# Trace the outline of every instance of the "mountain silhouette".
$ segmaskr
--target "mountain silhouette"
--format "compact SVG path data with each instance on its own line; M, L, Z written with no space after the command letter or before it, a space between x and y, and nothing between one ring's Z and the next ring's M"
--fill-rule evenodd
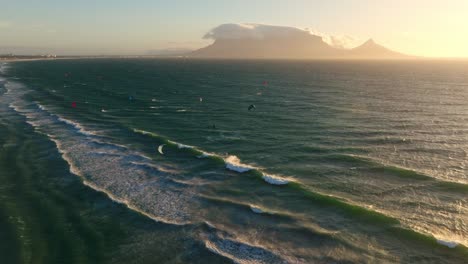
M376 43L371 38L360 46L352 49L337 48L330 45L323 40L320 36L312 34L308 31L295 28L254 24L224 24L210 31L205 37L215 39L212 44L200 49L188 53L186 57L200 58L251 59L407 59L412 57L388 49Z
M405 55L401 53L396 52L386 48L383 46L376 43L372 38L367 41L359 46L348 51L346 55L348 58L369 59L404 59L411 58L411 56Z

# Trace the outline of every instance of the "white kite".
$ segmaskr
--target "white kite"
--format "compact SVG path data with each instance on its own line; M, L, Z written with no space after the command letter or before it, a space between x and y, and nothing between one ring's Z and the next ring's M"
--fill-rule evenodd
M163 155L164 155L163 151L163 147L166 145L164 144L160 145L158 148L158 152Z

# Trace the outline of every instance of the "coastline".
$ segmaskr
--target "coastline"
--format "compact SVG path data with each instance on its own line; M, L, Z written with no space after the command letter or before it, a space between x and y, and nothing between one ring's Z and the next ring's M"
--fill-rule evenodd
M7 62L28 61L51 60L61 60L84 59L155 59L178 58L184 58L179 56L165 56L143 55L105 55L101 56L97 55L98 56L64 56L56 57L34 56L24 56L2 57L0 55L0 62Z
M76 59L73 57L69 57L51 58L39 58L41 57L33 58L8 58L2 57L4 58L0 58L0 62L9 62L26 61L31 61L48 60L55 60L72 59Z
M314 59L298 59L276 58L237 58L205 57L173 56L157 56L135 55L130 55L126 56L76 56L50 57L41 57L25 56L30 58L21 58L15 57L11 58L5 57L0 57L0 63L28 61L41 61L64 60L87 59L180 59L199 60L222 61L303 61L301 62L308 61L337 62L354 62L358 61L371 62L431 62L435 61L448 62L468 62L468 58L434 58L424 57L405 59L360 59L350 58L346 59L340 58Z

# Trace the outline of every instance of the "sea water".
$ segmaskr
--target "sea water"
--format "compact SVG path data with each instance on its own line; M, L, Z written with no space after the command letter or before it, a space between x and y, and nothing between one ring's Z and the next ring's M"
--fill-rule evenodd
M250 263L399 263L463 263L468 257L468 63L443 61L240 61L168 59L77 59L2 63L0 74L0 183L0 253L8 263L221 263L225 262Z

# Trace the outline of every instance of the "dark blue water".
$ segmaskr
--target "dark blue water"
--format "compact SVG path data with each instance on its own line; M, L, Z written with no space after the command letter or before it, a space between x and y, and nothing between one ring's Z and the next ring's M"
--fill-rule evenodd
M45 262L122 262L149 263L153 261L214 263L228 261L247 263L411 262L462 263L468 257L468 179L467 168L468 134L468 64L464 62L443 62L237 61L100 59L17 62L2 66L2 164L2 198L0 205L0 230L18 243L1 245L0 250L8 252L13 263L17 260ZM109 231L119 238L108 240ZM50 246L41 246L40 237ZM32 207L31 199L40 204Z

